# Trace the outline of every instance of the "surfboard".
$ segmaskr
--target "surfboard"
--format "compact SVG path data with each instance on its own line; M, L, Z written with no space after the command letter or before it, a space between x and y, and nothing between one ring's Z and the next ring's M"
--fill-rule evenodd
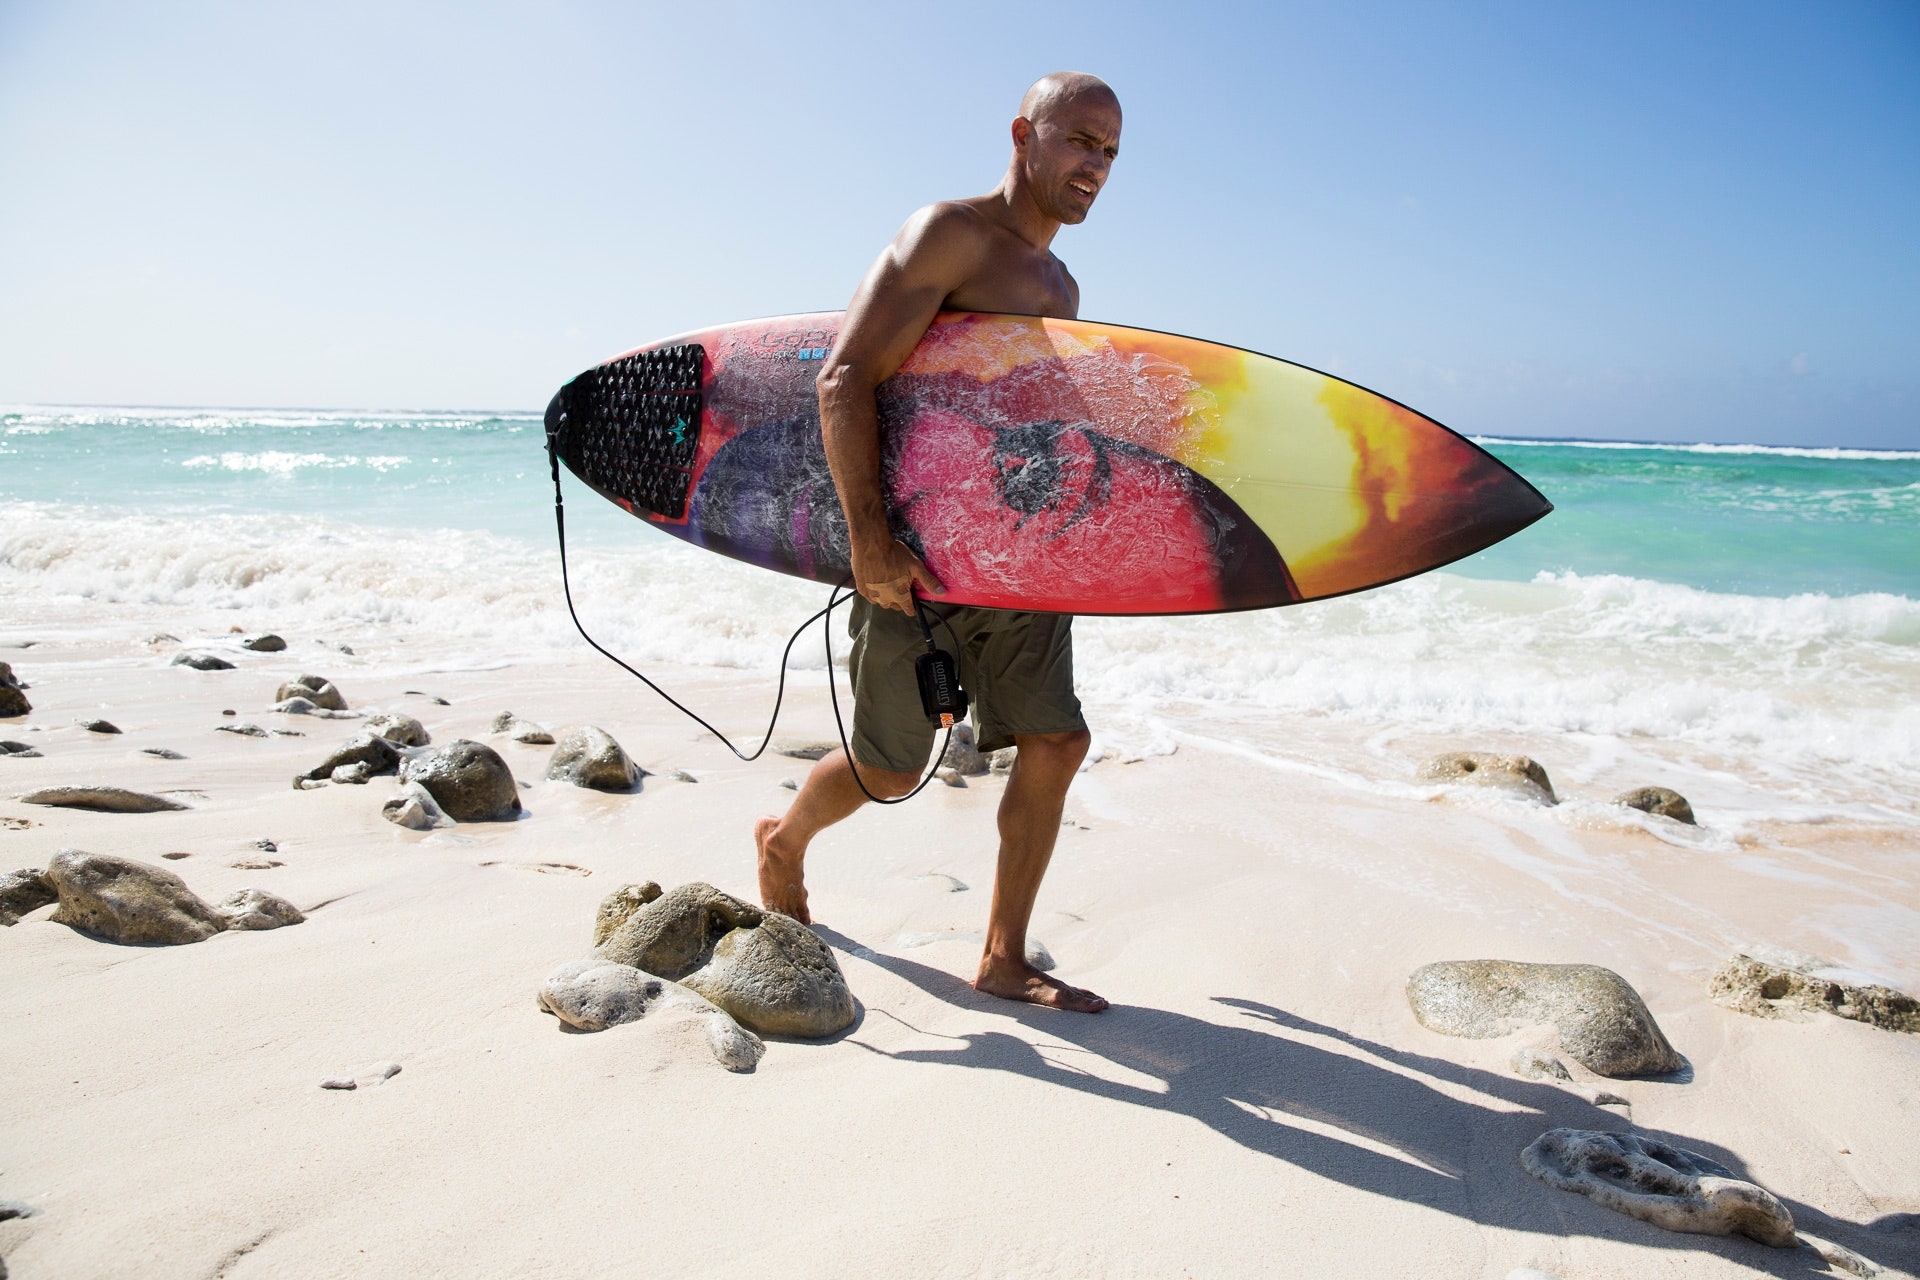
M1483 549L1547 515L1552 505L1515 471L1461 435L1387 397L1300 364L1184 336L1091 321L942 312L897 374L878 389L885 486L893 528L944 582L946 603L1076 614L1190 614L1280 606L1342 595L1428 571ZM723 555L825 584L849 577L848 532L823 449L814 382L837 338L843 313L816 313L731 324L675 336L608 360L562 386L545 413L548 442L558 460L596 492L659 529Z

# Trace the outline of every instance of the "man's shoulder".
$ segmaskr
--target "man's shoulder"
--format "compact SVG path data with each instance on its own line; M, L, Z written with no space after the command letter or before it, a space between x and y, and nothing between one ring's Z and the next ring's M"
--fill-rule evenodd
M973 200L936 201L917 210L903 224L900 239L910 249L949 252L988 246L999 228Z

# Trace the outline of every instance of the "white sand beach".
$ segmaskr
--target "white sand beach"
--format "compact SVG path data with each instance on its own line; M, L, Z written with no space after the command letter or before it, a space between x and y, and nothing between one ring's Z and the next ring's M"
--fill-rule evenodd
M1292 753L1175 730L1150 753L1117 751L1080 775L1033 926L1066 977L1115 1002L1092 1018L1011 1005L969 989L992 880L997 776L858 815L820 838L808 862L814 915L860 1006L853 1027L821 1043L773 1038L754 1072L726 1072L685 1029L648 1021L572 1034L534 1005L544 975L588 951L596 902L623 883L704 881L753 900L752 819L787 805L808 762L775 755L745 765L601 659L452 661L430 635L367 627L255 655L227 643L228 625L268 628L274 620L120 604L78 627L49 604L7 620L6 652L35 707L0 730L43 754L0 760L0 797L47 786L112 784L184 800L185 812L102 814L0 800L0 867L38 867L67 847L164 865L209 902L249 885L291 898L305 923L174 947L118 946L32 914L0 934L0 1071L13 1105L0 1134L0 1197L39 1212L0 1223L0 1252L15 1277L613 1276L742 1273L897 1276L1503 1276L1527 1266L1567 1279L1839 1274L1811 1250L1664 1230L1542 1183L1522 1169L1518 1153L1549 1127L1633 1131L1709 1156L1777 1194L1802 1230L1888 1269L1920 1270L1920 1038L1837 1018L1757 1019L1708 1001L1708 975L1742 945L1807 951L1860 979L1920 991L1920 840L1910 810L1861 800L1807 807L1803 820L1741 816L1739 779L1697 762L1684 781L1702 822L1694 829L1603 804L1626 786L1675 781L1659 752L1601 751L1575 734L1382 739L1307 716L1269 718L1259 731ZM1668 1078L1525 1080L1507 1066L1518 1046L1555 1048L1549 1027L1478 1041L1429 1032L1409 1011L1407 975L1428 961L1481 958L1605 965L1637 988L1687 1066ZM490 742L522 781L522 818L421 833L381 819L394 779L295 791L288 781L356 730L356 722L266 713L277 684L303 670L328 675L358 710L405 710L435 737ZM506 708L551 727L598 723L655 775L624 796L543 780L549 750L487 735L489 720ZM1554 808L1415 780L1423 756L1454 747L1526 752L1548 767L1564 803ZM771 673L660 667L659 676L728 729L764 723ZM819 671L799 673L782 733L832 736ZM232 659L237 669L205 673L165 665L181 644L142 642L159 630ZM401 1073L347 1093L317 1086L385 1059ZM256 739L216 731L237 718L304 735ZM280 866L238 870L266 838ZM73 725L98 715L125 731L109 737Z

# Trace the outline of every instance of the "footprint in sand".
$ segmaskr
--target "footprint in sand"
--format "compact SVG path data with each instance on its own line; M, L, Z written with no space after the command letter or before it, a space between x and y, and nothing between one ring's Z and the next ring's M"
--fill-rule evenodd
M970 886L956 877L945 873L930 872L914 876L914 879L932 881L944 887L948 892L955 893L968 891Z
M505 867L549 875L567 875L585 877L592 874L589 869L566 863L492 860L477 864L483 867Z

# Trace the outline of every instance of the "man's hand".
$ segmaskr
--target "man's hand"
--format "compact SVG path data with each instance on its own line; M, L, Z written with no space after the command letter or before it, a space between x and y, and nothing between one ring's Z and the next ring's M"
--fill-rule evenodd
M852 548L852 567L856 591L874 605L914 615L913 592L917 588L924 593L944 595L944 586L917 555L897 538L864 547L857 544Z

